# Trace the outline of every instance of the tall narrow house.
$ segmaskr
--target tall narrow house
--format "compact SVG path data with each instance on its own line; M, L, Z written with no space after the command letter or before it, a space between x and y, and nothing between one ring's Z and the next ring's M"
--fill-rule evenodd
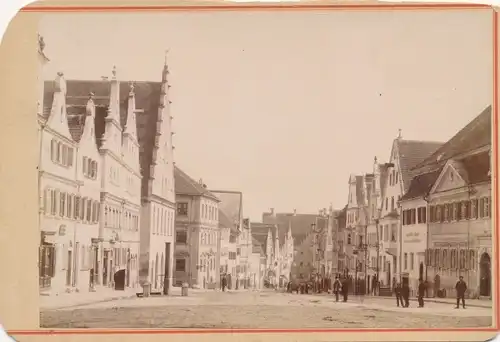
M109 103L105 118L100 117L96 127L102 135L98 141L100 145L102 182L101 189L101 203L100 238L102 244L98 257L97 284L112 286L117 290L122 290L128 287L136 287L139 281L138 273L140 207L140 186L141 178L139 166L139 151L137 147L137 138L133 127L135 107L130 107L128 111L123 110L120 99L120 83L117 77L116 67L112 69L112 77L109 83ZM130 87L128 105L134 106L134 88Z
M168 294L172 284L175 228L175 193L173 149L172 138L172 118L170 113L169 86L168 79L169 71L166 59L162 74L158 108L156 112L152 111L140 124L144 131L141 137L142 196L141 221L140 264L140 277L142 282L148 281L152 286L152 290L162 290L164 294Z

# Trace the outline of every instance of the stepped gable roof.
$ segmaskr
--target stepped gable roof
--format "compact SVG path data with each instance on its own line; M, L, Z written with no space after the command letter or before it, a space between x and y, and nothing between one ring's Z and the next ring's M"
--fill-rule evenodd
M396 139L399 153L399 160L400 170L404 187L404 192L406 192L410 186L411 180L415 175L413 171L414 167L432 154L444 144L441 142L425 141Z
M305 238L311 231L311 224L316 223L317 214L300 214L298 213L294 215L293 213L277 213L273 215L269 213L263 213L263 222L268 223L275 223L278 227L278 236L280 244L283 244L288 233L289 225L290 220L291 222L292 234L294 241L294 246L299 246Z
M137 134L138 141L140 145L140 162L142 178L142 193L147 195L150 172L150 167L152 160L156 130L156 125L158 118L160 95L161 97L161 82L139 81L141 82L134 82L134 88L136 108L145 111L141 114L136 116ZM103 80L66 80L67 93L66 100L67 107L70 113L74 111L84 113L90 92L94 94L93 98L96 109L95 126L96 143L99 148L102 143L102 139L105 129L105 120L109 103L110 87L110 82ZM120 122L123 128L127 119L128 97L130 90L129 81L120 81ZM55 81L44 81L44 104L43 115L47 118L50 113L51 106L52 106ZM75 120L72 133L77 140L81 135L80 130L84 129L77 126Z
M202 196L210 198L219 201L219 199L201 184L193 179L186 173L179 168L180 167L175 166L174 170L175 184L175 190L176 194L186 195L193 196Z
M414 166L414 170L420 170L424 168L436 168L444 164L448 160L458 155L472 151L486 146L491 145L491 129L492 107L488 106L476 117L450 139L421 162Z

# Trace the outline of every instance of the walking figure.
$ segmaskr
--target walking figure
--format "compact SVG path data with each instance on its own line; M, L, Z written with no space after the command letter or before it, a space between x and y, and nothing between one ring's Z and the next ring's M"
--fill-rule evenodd
M462 301L462 305L465 310L465 293L467 289L467 286L464 280L463 281L463 276L459 276L459 281L457 282L455 287L457 296L456 306L457 310L459 308L460 300Z
M419 279L418 294L418 300L419 308L423 308L424 306L424 297L426 289L423 279Z
M344 278L342 282L342 286L343 300L345 302L347 302L348 299L349 283L347 278Z
M342 285L340 281L338 275L335 279L333 286L333 291L335 294L336 302L340 301L339 300L339 293L341 289Z
M402 296L402 297L404 300L404 307L409 307L409 301L410 289L408 284L404 283L402 286L402 292L401 290Z
M227 284L227 280L226 275L225 273L222 277L221 284L223 293L224 291L225 293L225 291Z
M397 307L400 307L400 303L402 308L404 305L402 297L402 288L400 283L398 283L396 284L395 293L396 297Z

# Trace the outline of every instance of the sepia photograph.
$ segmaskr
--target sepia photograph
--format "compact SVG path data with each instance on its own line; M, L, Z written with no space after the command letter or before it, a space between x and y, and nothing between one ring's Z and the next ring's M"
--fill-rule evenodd
M486 328L494 325L495 293L494 209L492 201L493 35L492 10L360 10L262 11L48 12L40 14L37 44L31 48L38 51L37 124L40 328L56 329L419 329Z

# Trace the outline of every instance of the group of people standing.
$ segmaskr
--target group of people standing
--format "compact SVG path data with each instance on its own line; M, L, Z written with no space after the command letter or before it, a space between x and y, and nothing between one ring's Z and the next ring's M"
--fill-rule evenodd
M398 307L409 307L409 303L410 289L407 283L402 284L398 282L395 287L395 292L397 304ZM456 304L456 308L458 309L461 301L464 309L465 309L465 294L467 289L467 285L463 279L463 276L460 276L458 281L455 286L457 300ZM419 283L417 291L418 308L424 308L424 297L427 290L427 284L422 280L424 279L419 279Z
M342 294L343 298L343 302L347 302L349 293L349 281L350 280L345 277L340 278L339 276L336 276L335 280L333 284L333 292L335 295L336 300L338 303L340 294Z

